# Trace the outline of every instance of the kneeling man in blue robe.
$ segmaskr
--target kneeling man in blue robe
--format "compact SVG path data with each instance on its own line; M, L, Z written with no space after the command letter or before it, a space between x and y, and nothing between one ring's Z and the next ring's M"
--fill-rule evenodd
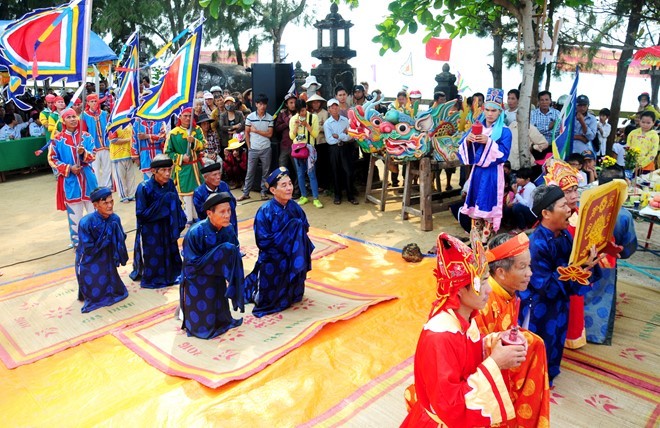
M261 206L255 215L254 226L255 238L259 251L258 259L253 271L245 280L245 301L256 303L252 315L259 317L281 311L302 300L304 292L307 272L311 270L311 256L314 246L308 236L309 225L304 211L297 203L291 202L293 187L287 168L281 167L271 173L267 180L267 185L274 198Z
M228 330L242 325L242 319L233 319L230 309L228 299L232 299L233 309L244 312L244 271L236 233L230 222L232 209L230 203L232 197L228 192L210 194L203 206L207 218L193 225L184 238L183 249L183 276L180 289L180 302L183 319L182 328L186 330L189 336L193 336L203 339L210 339L222 334Z

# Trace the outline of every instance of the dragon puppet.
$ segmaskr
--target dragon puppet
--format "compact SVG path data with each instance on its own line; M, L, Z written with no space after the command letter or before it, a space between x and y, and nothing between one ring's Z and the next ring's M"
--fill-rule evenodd
M362 150L367 153L381 153L385 150L393 160L400 162L417 160L425 156L430 155L436 160L441 162L458 160L457 153L460 140L464 132L469 129L474 119L479 116L480 111L475 103L470 110L465 102L461 103L453 100L419 113L413 118L408 114L392 109L383 115L375 109L375 103L367 103L363 106L356 106L348 110L349 126L347 132L351 137L355 138Z

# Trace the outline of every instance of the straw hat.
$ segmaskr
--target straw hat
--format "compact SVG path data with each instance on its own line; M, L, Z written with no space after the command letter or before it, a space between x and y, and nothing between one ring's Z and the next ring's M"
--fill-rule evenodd
M319 101L323 102L327 101L324 98L317 94L314 94L305 101L308 103L309 103L313 101Z
M233 138L227 142L229 143L227 149L228 150L234 150L240 148L246 142L237 140L239 139Z

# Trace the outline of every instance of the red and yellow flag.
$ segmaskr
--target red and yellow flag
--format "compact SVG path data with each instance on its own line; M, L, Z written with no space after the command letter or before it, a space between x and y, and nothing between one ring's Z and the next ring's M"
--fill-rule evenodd
M452 39L431 38L426 45L426 56L428 59L440 61L449 61L451 51Z

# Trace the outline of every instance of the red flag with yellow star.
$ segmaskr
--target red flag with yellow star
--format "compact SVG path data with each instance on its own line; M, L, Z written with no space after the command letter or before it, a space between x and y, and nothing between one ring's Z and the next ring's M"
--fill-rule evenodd
M428 59L442 61L449 61L451 51L452 39L431 38L426 45L426 56Z

